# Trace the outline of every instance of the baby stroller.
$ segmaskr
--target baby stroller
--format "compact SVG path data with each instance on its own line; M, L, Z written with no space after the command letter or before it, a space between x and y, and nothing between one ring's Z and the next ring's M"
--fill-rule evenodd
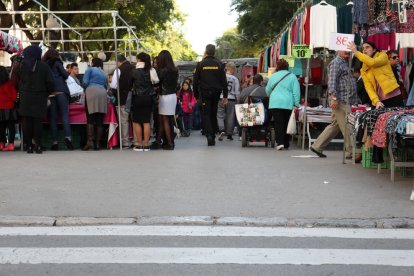
M263 98L252 96L248 96L248 104L238 105L235 107L240 109L236 110L237 119L242 129L241 134L242 143L242 147L248 147L250 142L260 142L265 143L265 147L271 146L273 149L275 146L275 131L271 123L270 116L268 109L269 97ZM246 124L246 114L243 114L244 118L240 117L240 114L237 114L240 110L241 106L244 106L244 111L246 111L246 106L248 106L248 114L256 113L252 115L248 115L248 121ZM255 116L257 118L262 117L262 118L254 120Z

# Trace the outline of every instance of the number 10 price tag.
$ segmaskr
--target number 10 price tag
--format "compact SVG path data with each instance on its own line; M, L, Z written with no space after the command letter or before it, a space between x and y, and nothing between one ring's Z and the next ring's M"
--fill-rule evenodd
M308 45L293 45L292 48L292 56L297 59L310 58L312 53Z

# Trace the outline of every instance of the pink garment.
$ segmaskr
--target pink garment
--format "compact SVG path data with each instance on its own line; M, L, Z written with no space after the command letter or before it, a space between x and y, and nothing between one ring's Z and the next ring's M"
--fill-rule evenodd
M310 45L310 19L311 15L310 11L310 7L309 5L306 9L306 15L307 13L306 19L304 23L304 44L309 45Z
M277 49L276 58L276 62L279 61L280 57L280 50L282 37L279 37L277 41Z
M254 70L253 66L246 66L246 65L242 67L242 81L244 82L247 78L247 77L249 74L252 78L254 75Z
M112 104L108 104L107 108L107 112L104 118L104 123L109 125L109 131L107 145L109 149L118 145L118 122L114 107ZM69 104L69 120L70 124L87 124L87 120L86 115L85 106L80 104ZM43 122L48 122L48 119ZM62 121L57 121L60 123Z
M275 67L274 58L275 53L276 49L276 44L272 44L271 48L270 59L270 66L268 67Z
M276 41L274 45L274 50L272 59L273 61L273 67L276 67L277 61L277 57L279 49L278 47L278 43Z
M384 94L384 93L378 82L376 83L377 89L377 93L381 101L387 100L391 98L393 98L397 96L401 95L401 93L400 88L396 88L396 89L386 94Z
M182 100L181 105L184 113L193 113L196 104L196 100L194 95L191 91L190 93L185 91L181 92L183 93L181 100ZM180 97L180 91L177 93L177 97L181 98Z
M387 112L382 114L378 116L372 135L372 143L376 146L381 148L385 148L387 145L387 134L385 128L386 127L388 118L393 115L396 114L403 112L404 113L414 113L414 110L405 110L403 111L399 111Z
M396 40L395 33L391 33L389 34L376 34L368 36L368 37L367 41L370 42L374 43L380 50L386 51L392 49L396 49Z

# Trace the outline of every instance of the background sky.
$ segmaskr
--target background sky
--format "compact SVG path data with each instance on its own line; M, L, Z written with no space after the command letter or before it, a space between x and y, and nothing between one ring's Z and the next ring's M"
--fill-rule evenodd
M192 44L194 50L200 55L204 54L205 46L210 43L214 43L216 38L220 37L226 30L237 26L236 19L237 21L237 13L230 13L230 9L231 0L177 0L180 9L183 13L187 14L187 18L184 29L184 32L189 43Z

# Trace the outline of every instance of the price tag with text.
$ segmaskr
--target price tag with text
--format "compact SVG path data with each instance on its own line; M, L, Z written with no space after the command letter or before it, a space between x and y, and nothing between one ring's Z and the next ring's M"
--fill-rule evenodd
M308 45L293 45L292 48L292 56L295 58L301 59L302 58L310 58L312 54L312 53Z
M353 34L332 33L331 33L330 40L330 45L329 49L331 50L340 51L349 51L347 48L347 46L349 42L353 42L354 40L355 35Z

